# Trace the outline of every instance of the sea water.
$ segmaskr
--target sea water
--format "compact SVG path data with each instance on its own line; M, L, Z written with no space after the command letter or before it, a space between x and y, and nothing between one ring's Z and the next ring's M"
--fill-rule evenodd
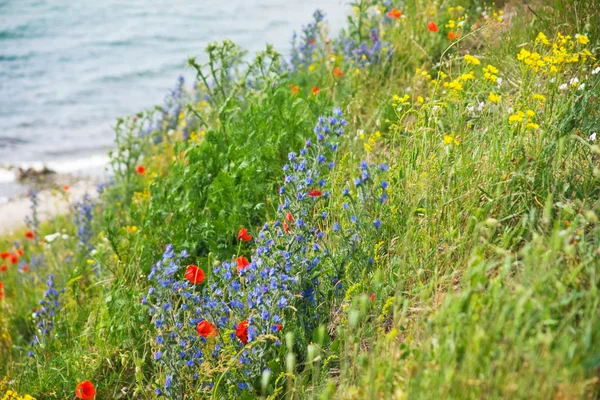
M190 78L194 75L185 68L187 57L194 56L203 61L203 50L209 42L229 38L252 54L264 48L268 42L288 57L292 34L311 20L312 13L318 8L326 12L326 19L334 32L341 27L346 13L343 0L25 0L0 0L0 166L38 167L44 164L59 172L100 168L113 141L112 127L116 117L130 114L161 103L168 89L174 86L180 74ZM14 173L0 169L0 198L14 195L27 189L14 183Z

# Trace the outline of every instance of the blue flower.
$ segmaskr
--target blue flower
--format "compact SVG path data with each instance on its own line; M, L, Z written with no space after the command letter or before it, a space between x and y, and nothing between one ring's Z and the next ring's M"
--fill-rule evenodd
M289 303L288 299L284 298L286 297L281 297L278 302L277 304L280 309L285 308Z

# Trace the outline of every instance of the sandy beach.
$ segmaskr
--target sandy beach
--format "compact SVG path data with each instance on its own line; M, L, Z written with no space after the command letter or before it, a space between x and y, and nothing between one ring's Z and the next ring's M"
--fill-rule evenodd
M45 221L57 215L66 214L75 202L87 193L94 198L97 194L96 185L93 181L80 180L69 185L68 190L60 189L43 189L38 194L38 212L40 221ZM0 234L10 233L24 226L26 217L31 216L31 202L28 196L11 199L5 203L0 205L0 217L2 222L0 225Z

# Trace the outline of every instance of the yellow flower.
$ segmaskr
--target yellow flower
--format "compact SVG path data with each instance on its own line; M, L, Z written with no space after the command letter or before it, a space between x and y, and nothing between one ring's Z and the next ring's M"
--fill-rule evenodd
M462 91L463 87L461 83L457 80L453 80L453 81L444 83L444 87L450 88L456 92L458 92Z
M393 103L392 103L394 107L398 107L411 104L407 101L411 98L410 97L408 94L406 94L402 97L398 96L399 95L394 95L392 101L393 99Z
M539 129L539 125L535 123L531 122L527 123L526 127L527 129L531 129L534 130Z
M444 26L449 29L453 29L456 25L454 20L449 20L447 24Z
M533 117L535 114L536 113L532 110L527 110L526 113L529 117Z
M532 53L525 49L521 49L518 55L517 54L517 58L519 61L523 61L528 58L529 58L531 54Z
M498 78L497 74L500 73L498 69L492 65L488 64L488 66L483 68L484 76L484 78L494 83L497 83L498 79Z
M540 32L539 33L535 40L536 43L541 43L545 45L550 45L550 43L547 37L544 33Z
M95 261L92 259L87 259L86 261L88 265L90 265L94 264Z
M499 103L501 99L501 97L492 92L490 92L488 99L493 103Z
M311 64L308 69L308 70L312 72L313 71L316 69L316 65L315 64Z
M534 94L533 97L534 100L538 100L542 103L544 103L546 101L546 97L540 94Z
M464 81L471 80L475 80L475 77L473 73L471 72L468 73L460 75L458 79Z
M453 137L449 135L445 135L443 141L444 141L444 145L452 145L450 144L458 145L459 143L459 141Z
M475 57L468 54L467 53L464 57L464 60L468 63L474 65L480 65L480 60Z
M517 112L509 116L509 123L519 123L523 122L523 119L525 114L521 111L517 111Z
M371 153L372 149L372 147L367 143L362 144L364 145L364 150L365 148L366 153Z
M424 102L424 98L421 96L419 96L418 95L417 100L419 103L423 103Z
M498 74L499 72L499 70L495 67L492 65L488 64L488 66L484 68L484 72L489 72L494 74Z
M576 34L575 37L578 41L579 43L583 45L587 45L590 41L588 37L586 35Z

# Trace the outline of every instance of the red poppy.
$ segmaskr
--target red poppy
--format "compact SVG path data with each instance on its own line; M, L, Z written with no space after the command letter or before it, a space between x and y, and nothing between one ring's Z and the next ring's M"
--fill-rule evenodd
M8 259L8 261L12 264L17 264L18 262L18 256L15 254L11 254Z
M8 268L9 267L5 264L1 264L3 265L0 265L0 272L6 272Z
M369 296L369 297L371 301L375 301L375 293L373 292L371 292Z
M284 221L283 226L284 230L287 235L289 232L289 227L287 223L285 222Z
M287 221L293 222L294 221L293 214L292 216L291 212L288 212L285 217Z
M248 232L246 228L242 227L239 231L237 236L238 238L238 240L243 240L241 241L247 242L251 240L252 239L252 235L248 234Z
M236 338L237 336L244 345L248 342L248 321L244 320L237 325L236 330Z
M3 288L3 284L1 280L0 282L0 290L4 289Z
M186 270L185 277L188 281L194 284L198 284L202 283L205 279L205 274L203 270L197 266L195 265L189 265Z
M291 91L294 95L295 94L298 92L299 88L297 85L292 84L290 85Z
M218 335L217 329L214 325L206 320L204 320L197 324L196 330L198 334L199 335L206 338L207 337L214 337Z
M391 18L396 19L400 18L402 16L402 12L401 11L396 9L391 9L387 14L387 16Z
M33 239L35 238L35 234L31 231L27 231L25 234L25 238L29 239Z
M9 252L5 251L0 253L0 257L1 259L5 259L9 258L10 254Z
M93 384L88 380L85 380L77 385L75 392L77 398L85 400L90 400L94 399L96 395L96 391Z
M319 94L321 89L320 88L315 86L315 87L312 88L312 94L316 96Z
M438 32L438 27L436 23L432 21L428 23L427 27L430 32Z
M333 74L338 77L342 77L344 74L344 73L339 67L335 67L333 71Z
M279 331L283 330L283 325L279 324L276 324L276 326L278 330Z
M145 167L141 165L138 165L136 168L137 173L141 175L143 175L146 171Z
M456 32L448 32L448 34L447 36L449 40L458 40L460 37L460 33Z
M17 254L19 257L23 256L24 252L22 249L18 249L17 252Z
M28 265L25 265L23 268L23 272L29 272L30 268Z
M63 187L64 191L68 191L70 188L70 186L68 185L64 185Z
M313 189L308 192L309 196L313 197L317 197L322 195L322 192L316 189Z
M249 265L249 263L248 259L243 256L241 256L236 258L238 274Z

